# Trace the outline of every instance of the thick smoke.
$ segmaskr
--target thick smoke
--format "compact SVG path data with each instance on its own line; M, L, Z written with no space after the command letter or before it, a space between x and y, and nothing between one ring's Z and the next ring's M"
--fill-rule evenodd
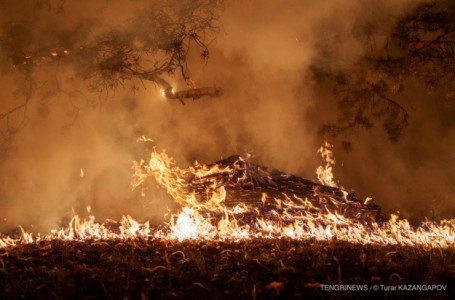
M257 162L314 180L319 160L316 151L324 139L315 133L321 124L332 120L336 115L336 98L320 92L311 79L308 69L311 64L325 64L333 70L349 67L367 50L365 38L374 38L377 44L383 42L396 17L414 5L414 1L343 1L331 2L299 1L233 1L226 3L221 20L222 29L216 41L210 45L210 58L208 63L200 59L197 47L189 56L189 74L198 86L221 86L226 94L218 99L202 98L183 106L177 101L164 99L155 85L148 83L139 91L131 91L128 85L107 95L90 92L80 80L74 79L72 71L62 68L57 73L60 79L60 91L56 94L41 92L34 97L27 110L26 123L15 136L11 147L3 151L0 170L1 232L21 224L27 228L33 224L37 230L47 230L72 213L72 209L80 212L89 204L97 219L118 218L123 214L130 214L139 219L153 218L161 220L167 208L174 205L157 189L148 190L144 198L130 187L132 161L143 157L143 146L134 142L142 134L153 139L159 149L165 149L183 165L194 161L209 162L234 154L253 153ZM361 197L372 196L387 212L399 210L406 214L431 217L431 205L453 211L455 207L449 202L455 194L453 173L454 131L449 108L436 104L423 91L409 90L406 95L413 115L401 142L393 145L378 127L367 133L359 131L352 152L343 152L335 139L336 173L339 183L348 189L353 187ZM94 20L93 33L104 28L123 26L124 22L132 19L145 4L141 1L93 1L63 2L64 10L47 12L45 16L35 17L36 9L9 11L9 18L28 16L37 25L71 26L87 19ZM0 111L7 111L17 99L13 95L13 78L2 77ZM187 88L177 74L168 78L176 90ZM17 115L16 123L22 121L22 115Z

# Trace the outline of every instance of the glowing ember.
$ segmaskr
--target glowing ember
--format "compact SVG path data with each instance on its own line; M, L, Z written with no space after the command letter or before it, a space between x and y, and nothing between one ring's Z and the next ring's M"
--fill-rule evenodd
M335 162L328 143L319 150L327 165L319 168L320 180L326 185L320 185L291 175L278 172L268 172L266 168L253 165L246 159L239 156L234 156L211 165L202 165L197 162L189 168L182 169L164 152L152 151L149 161L134 162L134 173L133 188L142 188L147 178L154 178L183 209L180 213L172 215L167 226L150 226L148 222L141 224L129 216L123 217L119 224L112 222L97 223L92 215L87 219L74 216L67 227L53 231L45 235L35 235L22 231L19 237L4 236L0 240L0 247L44 240L60 239L65 240L148 238L156 238L182 241L186 239L224 240L237 240L267 238L271 239L284 238L302 240L313 238L320 240L336 239L355 243L368 244L372 243L381 244L420 245L431 247L455 247L455 220L443 220L439 222L424 222L418 226L413 226L406 220L400 220L394 214L387 219L364 217L369 211L377 212L369 207L370 201L361 202L353 198L349 198L345 192L333 187L334 183L331 169ZM284 183L310 187L311 195L285 192L278 189ZM261 190L257 201L236 201L228 197L233 192L253 195L255 190ZM264 191L277 191L273 197ZM151 141L145 138L141 141Z

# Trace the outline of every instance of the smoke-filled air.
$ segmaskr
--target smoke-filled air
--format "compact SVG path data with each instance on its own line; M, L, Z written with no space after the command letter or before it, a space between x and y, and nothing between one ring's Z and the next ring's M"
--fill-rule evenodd
M188 200L181 200L181 187L163 179L150 159L151 154L168 163L160 154L164 149L186 177L195 163L208 164L236 155L248 158L247 163L264 166L316 182L328 163L333 173L333 185L362 200L368 199L381 207L384 215L395 214L414 223L455 218L455 104L449 75L436 75L448 82L425 82L413 68L419 64L418 56L402 59L412 48L420 50L419 45L402 47L403 31L415 11L428 3L423 1L271 1L173 1L152 0L92 1L20 1L0 0L0 56L2 72L0 83L0 232L9 232L21 226L29 232L44 232L65 226L74 215L85 216L92 215L101 222L107 219L118 220L127 215L139 222L164 223L166 216L188 206L184 216L193 217ZM430 10L446 5L453 14L454 6L448 2L438 1ZM435 72L443 70L426 65L416 68L423 73L428 67ZM325 145L331 153L321 157L320 147ZM204 171L196 166L191 174Z

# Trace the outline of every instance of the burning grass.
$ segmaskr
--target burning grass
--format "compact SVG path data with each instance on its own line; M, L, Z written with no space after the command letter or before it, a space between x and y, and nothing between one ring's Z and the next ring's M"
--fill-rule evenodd
M164 240L138 238L125 240L45 241L0 249L1 260L0 279L0 299L7 299L67 299L71 298L90 299L100 298L121 299L188 299L203 298L224 299L327 298L383 298L402 299L412 297L437 297L449 299L455 295L455 249L425 249L420 246L376 245L359 245L336 240L320 241L314 239L299 241L289 239L267 240L262 239L236 242L204 241L192 241L176 242ZM448 285L446 291L411 292L407 291L322 291L321 284L395 285L416 284L423 283Z
M425 221L414 227L406 220L399 220L397 216L386 217L380 213L380 207L368 199L364 201L357 199L353 193L347 193L344 189L336 187L331 170L335 161L327 145L319 150L326 162L326 167L319 168L317 174L323 185L269 168L252 164L247 157L233 156L209 165L196 164L185 169L179 168L173 159L164 152L151 151L151 159L134 164L135 173L133 183L133 188L142 188L145 193L151 179L163 187L172 199L183 207L180 213L171 214L166 225L151 227L148 222L141 224L129 216L125 216L119 223L109 221L102 223L95 222L95 218L81 219L76 214L66 228L52 230L49 234L34 235L23 230L19 236L0 236L0 247L4 246L58 239L67 240L149 238L157 238L182 241L186 239L195 239L217 241L237 241L263 238L268 239L289 238L297 240L305 240L313 238L320 240L330 240L334 238L349 242L363 244L421 245L429 248L438 247L446 248L455 246L455 219L436 222Z
M327 164L317 171L321 184L265 167L252 164L248 158L233 156L209 165L197 164L182 170L166 153L153 150L149 160L136 163L133 186L146 192L151 179L164 187L171 198L182 206L182 211L171 215L165 225L151 226L148 222L140 223L126 215L120 222L110 221L99 223L92 217L82 219L76 215L67 226L43 235L35 235L22 230L18 233L0 236L1 289L0 298L114 298L224 298L228 299L257 298L300 298L304 297L327 298L347 297L360 298L402 298L412 296L450 297L454 295L455 269L455 220L427 221L414 225L395 216L383 216L379 207L368 199L364 202L336 186L331 170L335 161L327 145L319 150ZM443 290L421 291L417 292L388 290L384 287L401 287L407 284L433 284L446 286ZM327 290L327 285L357 284L370 290L360 292Z

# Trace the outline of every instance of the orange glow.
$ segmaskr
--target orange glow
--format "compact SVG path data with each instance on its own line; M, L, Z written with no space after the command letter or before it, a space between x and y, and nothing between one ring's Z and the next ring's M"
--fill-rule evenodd
M226 205L226 188L211 175L218 173L232 174L245 158L239 157L233 168L225 167L219 164L205 165L195 162L193 166L183 169L179 168L173 158L164 151L159 152L154 149L148 161L134 162L133 188L140 188L150 178L154 178L182 208L180 212L171 215L170 220L165 226L150 226L149 222L139 223L130 216L124 216L113 231L110 222L98 223L92 215L87 219L81 219L77 214L72 218L67 227L52 231L44 236L25 232L21 227L21 236L17 238L5 237L0 239L0 247L51 239L74 240L100 240L105 239L152 238L181 241L190 239L213 240L227 240L236 241L262 238L273 239L288 238L298 240L310 239L325 240L337 239L354 243L368 244L419 245L430 247L455 247L455 219L436 222L425 221L418 226L413 226L405 219L401 220L395 215L391 215L390 219L381 223L372 221L364 222L346 217L337 212L327 210L323 213L309 201L296 196L292 199L285 195L272 199L264 193L260 204L241 203L233 207ZM191 188L193 182L204 183L207 188L205 201L198 200ZM333 165L335 161L326 143L320 150L327 164ZM263 210L267 201L275 201L275 209L270 209L265 215ZM248 214L248 223L243 217ZM151 141L143 137L140 141ZM331 168L324 167L324 173ZM328 178L333 181L333 176ZM244 180L238 177L238 181Z

